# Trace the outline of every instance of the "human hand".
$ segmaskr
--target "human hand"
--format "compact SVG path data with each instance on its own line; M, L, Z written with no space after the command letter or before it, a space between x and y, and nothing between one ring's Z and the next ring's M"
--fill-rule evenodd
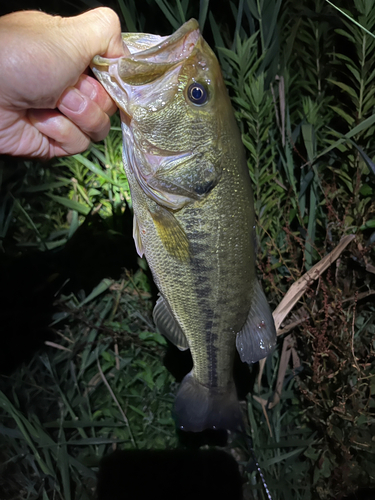
M116 106L97 80L84 73L93 57L97 54L112 58L124 55L126 50L122 44L120 22L115 12L108 8L97 8L75 17L63 18L36 11L23 11L0 17L0 154L48 159L57 156L72 155L87 149L91 140L96 141L103 139L108 133L110 126L109 116L115 112Z

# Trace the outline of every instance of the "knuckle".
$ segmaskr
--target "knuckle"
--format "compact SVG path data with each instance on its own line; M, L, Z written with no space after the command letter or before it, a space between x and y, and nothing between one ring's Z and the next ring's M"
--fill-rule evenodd
M99 7L93 11L98 17L102 23L107 25L108 26L113 29L115 27L120 27L120 21L118 16L115 11L108 7Z

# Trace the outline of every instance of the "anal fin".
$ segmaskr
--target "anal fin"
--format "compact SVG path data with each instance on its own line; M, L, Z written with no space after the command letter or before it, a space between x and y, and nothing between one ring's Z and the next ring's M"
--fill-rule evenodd
M159 297L156 303L153 313L153 318L155 323L161 334L165 336L169 340L179 349L182 351L187 350L189 347L186 337L182 330L170 311L166 301L163 297Z
M242 329L237 335L236 342L236 346L242 361L249 364L254 363L268 356L274 350L276 343L276 332L273 317L260 283L256 280L254 286L252 302L246 322Z

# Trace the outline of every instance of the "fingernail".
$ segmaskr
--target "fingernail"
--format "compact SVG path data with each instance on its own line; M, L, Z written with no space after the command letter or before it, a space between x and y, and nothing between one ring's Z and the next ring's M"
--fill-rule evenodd
M77 89L72 88L67 92L61 100L61 104L71 111L76 112L80 111L83 107L85 103L85 99Z
M79 83L79 88L80 92L91 99L93 99L95 97L96 93L96 88L88 81L84 79L82 79Z

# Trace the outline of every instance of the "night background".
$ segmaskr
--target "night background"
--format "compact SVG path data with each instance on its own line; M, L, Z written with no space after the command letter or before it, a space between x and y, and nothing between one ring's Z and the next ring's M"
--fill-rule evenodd
M375 370L375 164L375 40L365 29L375 34L375 8L372 1L359 0L335 2L354 22L325 1L256 0L121 0L105 3L119 14L123 30L169 35L192 16L199 20L203 34L219 58L246 149L254 193L258 240L257 271L273 311L293 284L337 246L344 236L355 235L355 239L339 251L331 265L307 286L302 297L284 319L276 352L268 359L258 385L259 364L249 368L237 362L235 372L241 404L248 419L250 437L209 431L194 436L176 430L171 410L180 381L191 368L191 355L178 351L156 331L151 314L158 294L145 261L138 258L133 245L131 199L121 160L122 143L119 117L114 115L109 136L80 155L43 162L0 156L0 499L35 499L146 498L155 493L167 498L220 498L269 499L256 465L258 461L273 500L375 498ZM0 15L23 9L39 9L51 14L72 16L104 3L51 1L2 3Z

